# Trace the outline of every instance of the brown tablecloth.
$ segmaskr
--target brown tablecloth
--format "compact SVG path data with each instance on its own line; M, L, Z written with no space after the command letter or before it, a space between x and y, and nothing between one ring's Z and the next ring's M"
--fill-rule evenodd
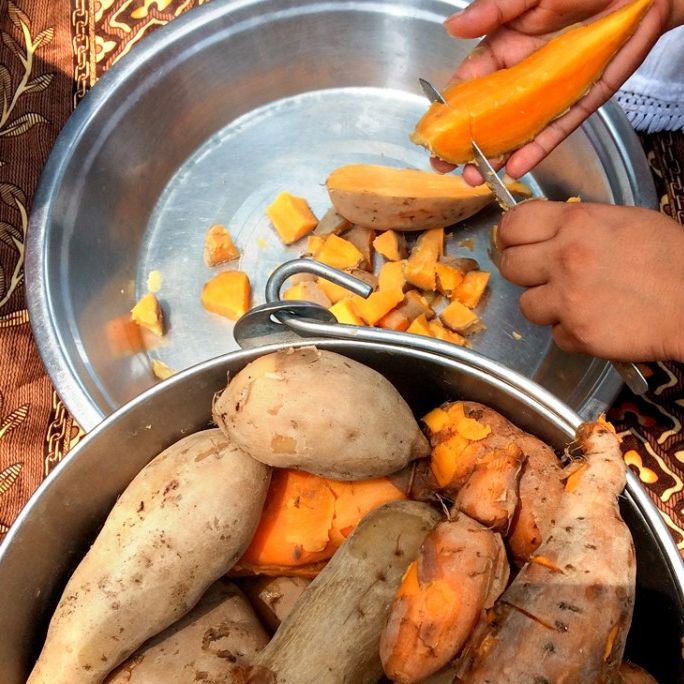
M23 274L24 246L28 215L39 174L57 134L75 106L103 72L132 49L147 34L205 0L0 0L0 245L0 540L39 483L82 436L48 379L32 338L26 306ZM684 373L680 365L660 363L647 366L652 391L646 398L637 400L627 390L620 395L609 415L623 435L627 458L640 475L667 522L680 549L684 550L684 434L680 425L684 415ZM684 135L662 134L643 139L658 188L662 211L684 223Z

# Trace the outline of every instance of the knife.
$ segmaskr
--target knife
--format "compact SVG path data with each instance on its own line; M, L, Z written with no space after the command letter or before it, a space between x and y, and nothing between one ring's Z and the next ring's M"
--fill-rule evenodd
M508 210L517 205L517 201L493 168L487 158L474 140L471 141L475 164L487 185L496 197L498 202L504 211ZM639 368L634 363L611 361L613 366L633 393L637 395L644 395L648 390L648 383ZM439 91L427 80L419 78L419 82L424 93L430 102L446 104L446 101ZM493 240L493 250L499 250Z

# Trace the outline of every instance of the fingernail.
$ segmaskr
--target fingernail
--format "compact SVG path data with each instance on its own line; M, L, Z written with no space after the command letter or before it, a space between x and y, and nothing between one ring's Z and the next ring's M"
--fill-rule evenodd
M444 20L443 24L446 25L455 20L464 14L469 8L469 6L452 14Z

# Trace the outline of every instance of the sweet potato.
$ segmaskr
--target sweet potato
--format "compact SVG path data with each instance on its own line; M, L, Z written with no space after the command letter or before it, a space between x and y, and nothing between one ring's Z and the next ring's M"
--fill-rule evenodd
M460 176L439 174L411 169L402 169L373 165L358 164L341 167L332 172L326 182L330 198L337 212L353 223L371 228L409 231L448 226L472 216L493 201L493 193L484 185L474 187L467 184Z
M287 192L281 192L272 203L267 207L266 212L283 243L289 245L311 232L317 225L318 221L304 198L292 195Z
M131 320L139 326L148 330L158 336L163 336L165 331L163 312L159 303L154 293L148 292L135 305L131 311Z
M192 611L183 618L160 634L146 642L136 653L123 663L105 680L105 684L184 684L188 682L219 682L230 684L234 681L229 672L236 665L248 665L252 659L268 642L268 637L248 601L234 584L220 581L211 586Z
M403 234L399 232L391 230L386 230L373 240L373 246L377 252L390 261L399 261L405 258L408 254L406 240Z
M271 632L275 632L281 623L288 616L299 597L310 584L310 580L306 578L285 576L277 577L265 577L245 578L240 584L263 623Z
M225 271L218 274L204 285L201 294L201 301L206 310L236 321L250 309L251 288L248 275L240 271Z
M204 261L207 266L212 267L234 260L238 259L240 255L239 251L235 245L229 232L225 226L220 224L215 224L209 228L205 237L204 252Z
M458 493L454 508L463 512L489 528L507 534L519 502L518 490L520 474L526 456L517 444L511 443L506 448L493 450L480 459L463 487Z
M463 660L461 680L464 684L490 682L501 684L525 682L611 682L617 679L634 604L636 563L632 536L619 514L618 499L625 486L626 471L617 437L604 425L598 423L581 426L576 439L583 451L586 466L572 491L564 491L556 515L556 520L545 540L496 604L494 616Z
M405 494L386 478L380 478L350 482L332 480L296 470L277 469L273 475L259 525L246 552L238 562L240 568L251 568L257 573L260 566L301 566L329 559L366 513L383 503L404 498Z
M191 609L210 585L229 570L247 547L259 520L270 477L270 469L247 456L217 430L213 429L192 434L169 447L150 462L127 487L115 504L96 540L69 580L51 621L45 644L29 680L30 684L96 684L144 642L176 621Z
M325 237L326 236L333 233L338 235L350 228L352 224L343 217L336 213L332 207L321 218L313 232L317 236Z
M249 364L235 376L214 404L213 413L215 421L227 435L253 457L269 465L300 469L333 479L354 480L384 476L401 469L411 460L428 455L429 446L408 406L394 387L379 373L353 360L332 352L306 347L267 354Z
M505 589L508 579L509 569L503 542L500 536L463 514L458 514L453 520L441 523L428 535L421 548L418 558L410 565L394 600L387 623L380 640L380 655L386 675L394 681L404 684L418 682L440 670L453 658L459 654L485 609L490 608Z
M424 539L440 518L439 514L429 505L411 501L400 501L384 505L368 514L323 570L304 592L267 647L257 657L255 664L273 675L272 682L292 684L330 684L344 682L359 684L375 684L383 673L378 648L381 631L385 624L392 599L410 562L415 558Z

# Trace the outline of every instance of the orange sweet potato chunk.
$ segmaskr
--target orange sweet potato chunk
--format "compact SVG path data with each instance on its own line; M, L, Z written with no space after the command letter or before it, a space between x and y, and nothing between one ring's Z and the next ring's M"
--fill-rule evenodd
M324 243L316 253L316 259L321 262L338 269L352 269L358 267L364 260L364 256L360 250L353 244L347 240L338 236L333 233L327 236Z
M362 319L370 326L375 326L381 318L382 318L403 301L404 297L402 290L379 290L374 292L366 299L359 298L356 302L358 311Z
M459 287L464 279L464 274L454 267L448 264L438 262L435 267L436 275L436 285L438 292L446 296L450 296L455 289Z
M288 288L283 294L283 300L297 300L313 302L327 308L331 306L332 302L319 285L313 281L303 281L295 284Z
M407 281L420 289L429 290L436 290L436 264L443 253L444 237L444 228L435 228L427 231L420 235L410 254L404 271Z
M266 212L284 244L291 244L314 230L318 222L316 217L311 210L304 198L298 197L286 192L281 192L272 204L268 206Z
M213 267L239 258L240 254L234 243L230 234L226 227L220 224L215 224L209 228L205 237L204 254L204 258L205 262L208 266Z
M460 302L469 308L475 308L478 304L487 287L490 277L490 273L477 270L473 270L465 274L461 283L455 289L452 296Z
M406 289L406 278L404 274L405 261L391 261L383 264L378 274L378 288L381 290L394 290L398 289L402 291Z
M386 230L376 237L373 242L373 246L378 253L391 262L399 261L406 258L407 254L407 250L406 241L404 235L392 230Z
M136 304L131 311L131 318L137 325L150 331L157 336L164 336L164 322L163 315L160 304L153 293L146 293Z
M440 319L445 326L458 333L472 332L478 329L480 325L479 318L474 312L459 301L454 300L444 309L440 315Z
M249 310L251 291L249 279L246 273L239 271L227 271L220 273L205 284L201 294L201 301L206 310L236 321Z
M408 318L398 310L394 309L384 316L377 322L377 326L383 328L402 332L407 330L410 324L410 322Z
M364 325L362 318L358 315L356 306L354 302L354 297L348 295L347 297L338 301L329 308L330 311L335 317L339 323L351 325Z
M433 337L432 331L430 330L429 323L425 314L421 314L413 320L407 330L407 332L411 333L425 336L429 337Z

